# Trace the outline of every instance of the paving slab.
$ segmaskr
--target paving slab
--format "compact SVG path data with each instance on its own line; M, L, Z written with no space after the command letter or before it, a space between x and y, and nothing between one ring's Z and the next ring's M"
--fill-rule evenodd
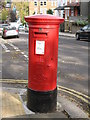
M2 106L1 105L0 107L2 107L2 112L1 114L2 118L6 117L10 117L20 115L25 115L25 112L21 101L18 94L12 93L10 93L6 91L1 90L3 91L1 93L0 91L0 96L2 96Z
M61 103L62 106L65 111L69 114L71 118L88 118L88 115L79 107L73 102L72 102L64 97L65 96L62 97L58 96L58 102Z

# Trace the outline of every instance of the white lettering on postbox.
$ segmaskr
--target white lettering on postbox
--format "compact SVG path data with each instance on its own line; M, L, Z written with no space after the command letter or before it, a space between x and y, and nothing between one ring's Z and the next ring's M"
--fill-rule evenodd
M44 55L45 49L45 41L36 40L36 54Z

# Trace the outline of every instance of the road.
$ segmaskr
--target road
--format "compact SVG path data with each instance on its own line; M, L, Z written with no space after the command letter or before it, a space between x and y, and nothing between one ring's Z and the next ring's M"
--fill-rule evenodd
M66 37L62 36L59 36L58 54L58 68L57 79L58 77L57 83L58 85L71 89L87 95L88 95L88 42L84 41L76 41L75 38ZM17 38L1 39L0 43L2 50L2 79L8 79L23 80L27 80L28 78L28 34L20 34L20 38ZM3 85L4 87L4 84Z
M59 50L58 59L59 57L58 62L58 72L60 72L59 77L59 81L58 79L59 84L64 86L78 91L88 95L88 42L82 41L76 41L76 39L75 38L71 38L61 37L61 39L59 41Z

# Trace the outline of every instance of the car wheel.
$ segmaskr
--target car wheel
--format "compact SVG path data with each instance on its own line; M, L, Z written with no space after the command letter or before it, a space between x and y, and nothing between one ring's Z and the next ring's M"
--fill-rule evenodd
M2 36L3 39L6 39L4 38L6 37Z
M19 38L19 35L16 37Z
M76 40L80 40L80 38L79 34L76 34Z

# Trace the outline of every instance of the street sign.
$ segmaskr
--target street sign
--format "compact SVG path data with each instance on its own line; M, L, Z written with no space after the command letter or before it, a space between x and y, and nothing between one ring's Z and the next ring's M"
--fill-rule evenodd
M11 4L9 3L7 3L6 6L6 8L11 8Z

